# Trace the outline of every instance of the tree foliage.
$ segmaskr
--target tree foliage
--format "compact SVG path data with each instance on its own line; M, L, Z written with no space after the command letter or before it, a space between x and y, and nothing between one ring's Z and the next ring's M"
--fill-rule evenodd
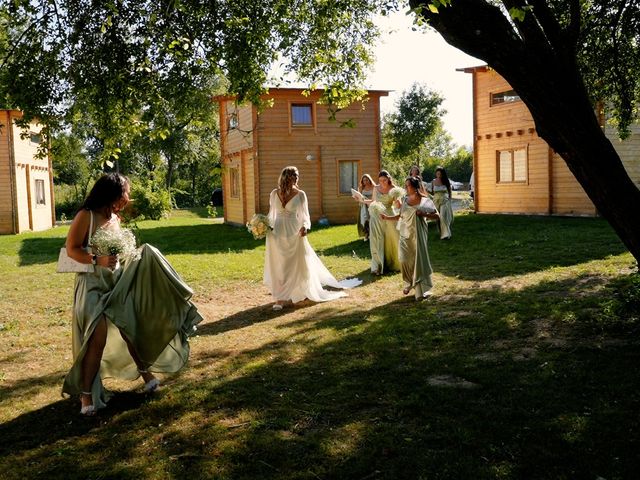
M362 87L378 32L372 20L375 14L407 8L403 0L221 0L209 3L198 0L62 0L0 0L0 94L5 106L23 109L26 121L36 116L52 128L60 121L89 110L105 155L117 158L128 146L124 138L136 138L131 132L148 130L152 122L142 114L167 99L166 84L181 87L168 90L180 93L222 74L229 80L228 91L260 105L266 87L269 69L274 62L284 61L283 72L297 72L302 81L325 84L324 99L338 109L362 97ZM516 89L534 117L537 132L565 161L600 213L606 217L636 258L640 258L640 228L628 206L640 203L640 192L629 178L614 148L602 133L593 110L593 100L602 98L613 105L612 114L622 136L627 135L640 99L640 1L626 0L408 0L418 20L437 30L449 44L485 61ZM154 130L162 138L162 129Z
M392 154L397 157L405 157L416 154L425 141L435 130L446 111L440 108L444 98L438 93L430 90L425 86L415 82L408 90L403 92L395 104L396 111L386 117L385 122L389 124L390 133L393 138L393 145Z

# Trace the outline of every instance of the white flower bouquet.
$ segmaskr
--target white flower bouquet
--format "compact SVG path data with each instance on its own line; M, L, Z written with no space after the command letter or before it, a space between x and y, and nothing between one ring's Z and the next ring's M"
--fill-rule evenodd
M140 251L136 247L136 240L132 231L128 229L115 230L102 228L96 231L91 239L91 245L95 253L100 256L113 255L117 255L120 262L128 262L140 259L141 255Z
M395 200L399 200L403 198L406 194L406 192L403 188L399 187L394 187L389 190L388 194Z
M375 215L373 214L379 215L385 213L386 213L386 207L382 203L378 201L375 201L370 204L369 205L369 211L370 215Z
M427 214L437 213L437 209L434 203L431 198L423 198L420 204L417 208L417 210Z
M267 216L263 214L254 214L250 221L246 225L247 229L253 236L257 240L265 238L268 232L272 228L269 223L269 220Z

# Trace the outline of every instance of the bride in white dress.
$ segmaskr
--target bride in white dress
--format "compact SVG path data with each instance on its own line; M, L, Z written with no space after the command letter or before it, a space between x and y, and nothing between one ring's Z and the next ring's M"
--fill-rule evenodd
M284 304L290 302L296 303L306 298L315 302L327 301L346 296L346 292L324 290L323 285L339 289L355 286L339 283L322 263L309 243L306 235L311 226L306 193L297 187L299 175L296 167L290 166L283 169L278 182L279 187L271 192L270 199L269 222L273 229L266 237L266 249L264 273L264 283L269 289L276 302L273 306L273 310L281 310Z

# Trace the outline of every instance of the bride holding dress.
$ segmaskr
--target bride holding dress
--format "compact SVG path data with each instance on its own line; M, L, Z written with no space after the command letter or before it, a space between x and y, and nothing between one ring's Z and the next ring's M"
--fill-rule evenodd
M327 286L338 289L349 288L361 282L349 281L338 282L323 264L309 243L306 235L311 226L306 193L298 188L299 173L296 167L288 166L283 169L280 175L277 188L270 193L269 223L273 230L267 234L264 274L264 283L269 289L275 300L273 310L281 310L284 304L290 302L296 303L306 298L315 302L323 302L346 296L344 291L327 291L322 286Z

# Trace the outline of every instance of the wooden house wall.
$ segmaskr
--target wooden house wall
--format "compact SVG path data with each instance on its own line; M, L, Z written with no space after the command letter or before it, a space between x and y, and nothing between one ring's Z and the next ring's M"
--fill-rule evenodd
M52 227L55 220L55 207L53 203L52 180L51 166L48 158L37 158L38 144L32 143L30 137L21 138L22 130L14 124L14 120L20 117L20 112L16 111L3 110L0 121L3 125L0 135L0 233L17 233L29 230L44 230ZM45 204L38 205L36 197L36 180L42 180L44 187L44 196ZM34 123L30 128L30 132L39 133L41 127Z
M13 201L11 181L12 177L10 167L11 163L10 160L11 138L8 126L10 123L9 111L0 111L0 211L0 234L13 233L14 229L12 212L13 208Z
M41 158L37 157L39 145L31 142L29 137L21 140L20 135L22 130L14 125L13 139L15 156L18 213L19 231L31 230L38 231L53 227L53 214L55 207L52 202L49 162L47 157ZM44 196L45 204L38 205L36 197L36 180L42 180L44 184ZM32 123L30 131L34 133L40 133L40 126Z
M253 109L251 105L247 105L237 106L233 100L225 100L222 102L221 123L222 134L224 139L226 153L238 152L253 147L253 137L252 133L253 129L252 114ZM236 114L238 121L238 127L229 129L229 118Z
M553 154L551 171L552 179L552 192L551 213L561 215L596 215L597 212L594 205L567 166L565 161L557 154Z
M259 187L258 210L267 213L270 192L276 187L279 175L283 167L294 164L300 171L300 187L307 193L312 222L324 215L333 223L352 223L357 216L357 205L349 194L339 194L338 166L340 161L358 161L358 177L367 172L375 178L380 167L379 140L379 93L373 93L364 110L359 102L338 113L336 121L330 121L326 107L316 104L320 93L314 92L308 97L301 96L300 90L272 90L269 96L273 101L273 107L264 110L258 117L258 140L257 151L259 162ZM314 125L307 127L290 126L290 105L292 103L313 103ZM352 118L356 126L352 128L340 127L340 123Z
M505 91L511 88L507 82L492 69L485 72L475 72L476 103L475 110L476 139L475 143L477 170L474 177L478 192L476 200L476 211L484 213L546 213L548 209L549 185L547 172L549 159L548 146L535 133L533 120L523 102L519 101L491 106L491 94ZM498 183L497 151L526 147L528 160L527 167L527 183Z
M622 142L619 138L616 129L607 123L605 127L605 133L612 143L614 147L620 156L629 176L634 183L640 188L640 122L636 122L631 127L631 136Z
M232 196L232 190L231 185L232 177L229 171L233 168L240 169L241 165L240 154L228 155L223 162L223 185L224 199L225 221L240 225L244 223L244 217L242 197L242 182L240 182L240 188L237 196Z
M475 152L476 211L486 213L564 214L575 215L596 215L596 209L560 156L554 154L546 142L537 136L533 120L525 104L521 101L491 105L491 94L511 90L509 84L493 70L483 71L481 69L474 72L475 104ZM527 183L498 183L497 166L497 151L526 147L528 151Z

